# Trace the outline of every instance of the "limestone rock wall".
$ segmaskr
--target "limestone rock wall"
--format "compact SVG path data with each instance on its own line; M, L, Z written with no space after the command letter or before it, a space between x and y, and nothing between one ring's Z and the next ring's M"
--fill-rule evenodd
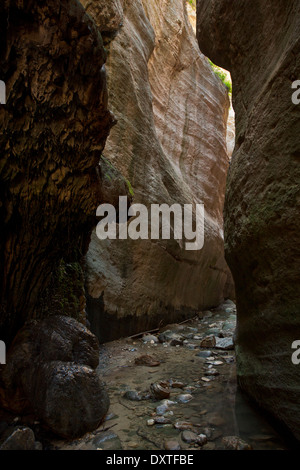
M120 30L109 43L107 65L109 97L109 106L119 122L112 130L104 152L105 157L122 173L133 187L133 203L187 204L204 202L206 211L204 248L200 251L185 251L178 242L161 240L111 240L99 241L94 232L87 256L87 308L92 329L102 341L156 327L163 322L183 319L204 308L218 305L232 287L229 272L224 260L222 214L228 159L226 151L226 125L229 101L226 89L213 72L199 48L188 18L184 1L120 0L102 8L103 0L81 0L100 27L114 17L120 21L119 13L123 11Z
M79 316L84 309L83 277L80 263L88 245L92 228L95 224L95 211L101 197L101 185L97 167L106 138L113 121L107 107L106 78L104 64L106 56L99 31L77 0L17 1L8 0L0 4L0 77L7 85L7 104L0 107L0 321L0 338L9 342L26 320L43 315L43 301L47 298L47 309L51 310L52 295L44 294L48 286L55 290L55 279L59 285L58 297L54 303L54 313L67 313L66 303L71 299L73 306L70 312L71 316ZM64 285L69 269L71 274Z
M299 339L300 315L299 271L300 265L300 222L299 218L300 178L300 107L292 103L292 83L300 78L300 5L298 0L285 1L241 0L233 3L225 0L198 0L198 24L197 31L200 47L215 63L231 71L233 82L233 103L236 115L237 141L229 172L225 209L226 256L236 284L238 320L237 343L238 374L240 385L255 401L283 423L300 439L300 409L299 397L300 367L292 363L292 343Z

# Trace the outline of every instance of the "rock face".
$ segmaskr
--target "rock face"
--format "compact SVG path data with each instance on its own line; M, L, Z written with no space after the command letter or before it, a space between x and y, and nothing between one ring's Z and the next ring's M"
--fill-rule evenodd
M107 109L106 78L104 66L105 54L100 33L77 0L60 0L16 2L10 0L0 3L0 79L6 82L7 104L0 107L0 191L1 195L0 224L0 337L9 343L26 319L44 315L42 299L48 298L48 309L52 300L44 290L50 285L53 294L57 285L65 290L66 296L63 300L59 291L53 310L57 312L66 310L66 305L71 298L71 314L77 317L84 308L83 276L80 265L81 259L87 248L92 228L95 223L95 210L101 199L101 187L97 167L106 138L112 123L112 118Z
M215 63L231 71L233 82L233 100L237 125L237 143L229 172L225 210L226 256L234 278L236 287L238 318L237 345L239 383L242 387L255 401L283 423L300 439L300 408L298 395L300 375L300 367L293 364L291 360L293 341L299 340L300 312L299 276L300 256L299 245L300 222L299 218L300 174L300 107L292 103L292 83L300 78L300 5L298 0L289 1L240 0L232 6L232 2L215 0L200 0L198 4L198 27L197 31L200 47Z
M44 425L56 434L65 438L73 438L95 429L99 424L107 412L109 405L109 399L95 370L99 361L99 344L97 338L82 325L72 318L61 316L53 316L26 326L21 329L13 342L8 354L6 366L2 366L2 373L0 381L0 399L2 407L17 413L32 412L42 421Z
M206 210L204 248L199 251L186 251L175 240L100 240L93 234L87 257L87 307L92 329L102 342L156 326L165 318L170 321L183 319L202 308L218 305L232 286L223 254L222 208L228 162L226 150L226 125L229 103L226 89L212 71L206 59L201 53L189 22L184 2L177 0L173 2L148 0L131 2L120 0L109 3L98 0L81 0L89 13L107 35L105 24L111 24L110 34L115 33L115 25L121 21L122 27L108 46L109 51L107 60L109 99L109 105L119 121L110 134L104 153L106 158L125 176L133 190L133 202L146 204L193 204L203 202Z

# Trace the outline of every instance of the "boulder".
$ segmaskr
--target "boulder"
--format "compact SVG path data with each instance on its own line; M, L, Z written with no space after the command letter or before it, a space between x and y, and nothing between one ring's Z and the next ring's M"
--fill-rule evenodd
M7 363L1 374L0 400L3 407L13 412L33 412L46 427L59 436L66 438L74 438L96 429L109 409L109 398L96 370L99 360L99 345L96 337L92 334L82 325L72 318L60 316L53 316L40 321L31 323L19 331L8 353Z

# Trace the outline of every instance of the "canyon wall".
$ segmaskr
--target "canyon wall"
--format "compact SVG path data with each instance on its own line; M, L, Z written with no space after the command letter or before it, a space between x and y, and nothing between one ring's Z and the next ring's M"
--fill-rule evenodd
M205 206L205 247L199 251L186 251L178 240L99 240L94 232L87 256L87 310L92 329L102 342L156 327L163 322L181 320L200 310L217 305L233 290L230 274L224 259L222 211L228 162L226 147L226 126L229 102L226 88L215 75L206 59L200 51L186 12L186 5L183 0L169 1L116 0L108 5L104 0L81 0L88 14L92 16L103 34L108 53L107 65L109 98L109 106L119 122L112 130L104 151L104 157L125 176L131 191L132 202L146 204L194 204L203 202Z
M7 101L0 108L0 336L8 345L6 365L0 365L0 406L13 412L34 414L40 422L57 434L67 438L81 435L98 427L109 406L109 400L96 369L99 359L99 344L97 338L75 319L85 321L85 297L82 261L89 244L91 232L96 223L95 212L100 200L104 200L99 163L106 138L113 123L113 118L107 107L106 75L104 65L106 54L98 28L76 0L7 1L0 4L0 78L6 83Z
M261 406L284 424L300 439L300 407L299 398L300 366L292 363L292 342L299 340L300 322L300 300L299 281L300 259L300 224L299 213L300 191L300 107L292 103L292 83L300 78L300 5L298 0L285 1L241 0L234 2L223 0L198 0L197 33L201 50L217 64L231 71L233 82L233 103L236 115L237 142L230 167L225 206L225 240L226 258L233 274L236 287L238 319L237 344L238 377L241 387Z
M95 211L101 197L101 186L97 167L105 141L113 120L107 108L106 78L104 68L105 54L100 33L81 5L74 0L52 1L1 2L0 11L0 78L5 81L7 90L7 104L0 107L0 177L1 181L0 232L0 339L10 342L17 330L29 319L42 317L49 313L62 313L83 318L85 300L83 274L80 263L88 245L92 228L95 224Z

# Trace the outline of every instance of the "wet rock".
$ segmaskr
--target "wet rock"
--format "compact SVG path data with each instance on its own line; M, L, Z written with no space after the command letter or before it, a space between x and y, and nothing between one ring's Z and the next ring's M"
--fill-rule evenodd
M175 381L171 381L171 386L172 388L176 388L183 389L185 385L183 382Z
M169 409L167 405L159 405L156 409L157 416L158 415L164 415Z
M155 383L153 384L151 384L150 389L155 398L159 399L168 398L169 398L170 394L170 390L167 388L166 388L159 384Z
M174 451L179 450L182 448L177 440L169 440L164 442L164 449L167 450Z
M182 431L185 430L192 430L194 426L193 425L192 423L183 421L179 421L174 424L174 428Z
M212 355L211 351L200 351L195 355L198 357L203 358L207 359L205 358L211 357L211 353Z
M37 441L35 443L35 450L41 451L43 450L43 446L41 442Z
M145 335L147 336L143 336L142 341L145 343L158 343L159 341L157 337L153 335Z
M227 436L222 439L223 446L224 444L225 449L230 450L253 450L251 445L244 441L240 438L236 436Z
M202 446L206 444L207 442L207 436L203 434L199 434L197 437L196 443L200 446Z
M190 394L182 394L178 396L177 395L176 399L178 403L182 403L183 404L187 403L193 399L193 396Z
M210 369L205 372L205 375L212 376L216 376L220 375L219 371L213 368Z
M122 446L121 442L119 438L114 432L110 431L104 431L97 435L91 442L91 446L96 449L109 450L122 450Z
M150 355L143 355L135 359L135 364L137 365L141 365L149 367L156 367L160 365L160 361L159 361L154 357Z
M20 330L9 351L6 366L1 377L5 385L5 392L2 396L3 404L9 408L19 404L19 396L23 397L22 404L23 410L34 414L42 421L45 426L61 437L70 438L76 437L93 430L97 427L107 412L109 405L109 399L103 384L95 370L99 360L99 346L97 338L81 324L70 317L52 316L24 327Z
M232 337L229 337L225 338L221 338L223 339L217 338L215 348L217 349L228 350L232 350L234 349L234 345Z
M165 425L167 424L171 424L171 420L170 419L163 416L158 416L154 418L155 422L155 424Z
M0 448L0 450L35 450L35 437L33 432L30 428L26 427L20 427L12 432L12 433L3 443Z
M190 444L190 443L194 443L197 442L198 437L196 433L193 432L188 430L184 430L181 434L181 438L182 440L183 441Z
M214 335L211 335L206 337L201 341L200 346L202 348L206 348L215 347L216 343L216 339Z
M142 399L140 393L134 390L129 390L131 391L126 391L123 396L123 398L124 398L131 401L141 401Z

